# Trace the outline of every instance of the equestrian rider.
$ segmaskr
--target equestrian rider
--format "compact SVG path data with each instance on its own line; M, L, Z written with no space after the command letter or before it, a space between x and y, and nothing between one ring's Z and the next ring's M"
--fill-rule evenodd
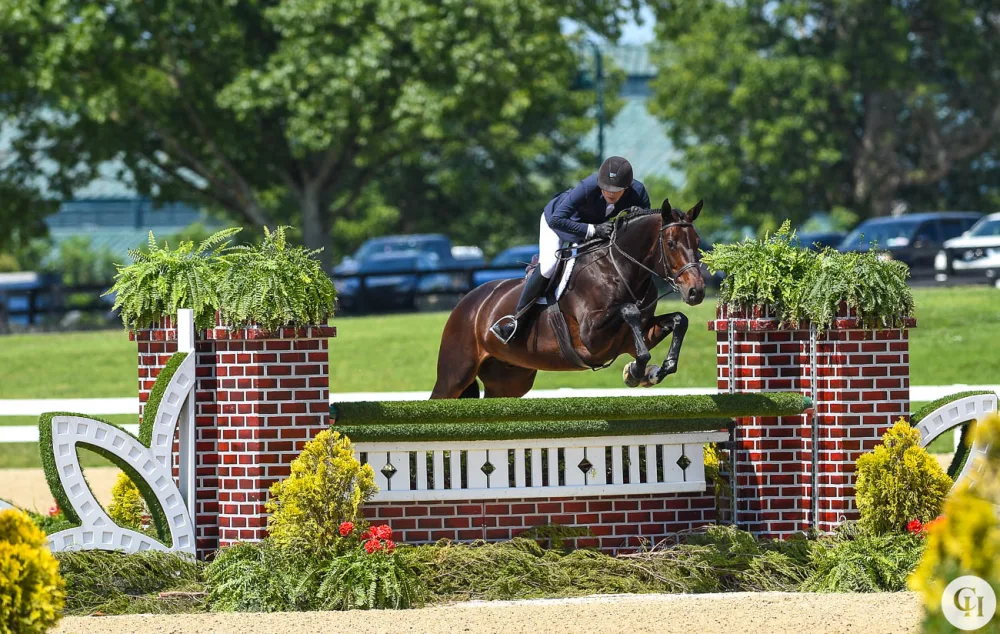
M614 223L607 220L620 211L633 207L650 208L650 200L644 185L634 178L631 164L623 157L613 156L604 161L596 174L590 175L573 188L557 194L545 207L540 221L539 262L526 281L514 314L503 317L491 327L491 331L506 344L513 336L518 326L516 317L546 289L558 263L557 253L564 243L580 243L593 238L609 239Z

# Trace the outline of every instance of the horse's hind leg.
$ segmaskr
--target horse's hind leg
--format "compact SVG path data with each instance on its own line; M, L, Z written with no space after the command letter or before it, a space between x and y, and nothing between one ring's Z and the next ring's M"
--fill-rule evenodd
M478 398L479 389L475 379L480 369L480 363L478 357L479 349L471 330L455 333L448 333L452 324L450 319L442 339L437 366L437 379L430 399Z
M507 364L491 357L482 362L478 375L484 384L486 398L507 397L518 398L530 391L538 371Z

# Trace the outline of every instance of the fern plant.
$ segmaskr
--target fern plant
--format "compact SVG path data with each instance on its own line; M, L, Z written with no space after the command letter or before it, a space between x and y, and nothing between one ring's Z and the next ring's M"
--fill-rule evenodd
M775 317L797 324L806 320L822 328L828 327L836 317L842 301L857 312L859 318L869 327L888 327L896 325L914 311L914 300L907 284L908 268L903 262L882 259L877 251L842 253L829 249L819 253L798 246L789 222L785 221L777 232L762 239L717 245L711 253L704 254L703 260L712 272L724 272L726 276L721 285L719 301L737 307L763 306Z
M190 241L180 243L174 250L166 243L161 247L150 230L147 251L131 249L127 252L134 263L128 265L116 265L115 283L104 295L115 293L114 309L119 309L125 328L131 330L147 328L157 323L165 316L176 317L179 308L193 308L196 328L202 329L214 326L216 312L220 307L219 289L221 280L229 266L228 256L229 240L241 230L236 228L219 231L197 245Z
M762 239L747 239L742 242L716 245L712 252L704 254L703 261L713 273L721 271L727 274L720 288L719 301L734 306L764 306L776 316L797 321L804 317L801 299L805 292L805 284L816 264L815 254L794 244L795 232L791 230L789 221L785 221L776 233L767 235Z
M909 268L901 261L881 259L877 251L839 253L829 249L818 255L818 265L813 268L805 286L806 290L802 298L804 314L814 323L822 327L830 324L836 316L841 302L845 301L850 309L854 309L862 322L869 327L890 327L898 324L903 317L913 313L914 303L912 293L907 283Z
M319 250L308 251L301 247L290 247L285 236L285 227L279 227L273 233L265 227L265 238L259 245L234 247L226 259L231 263L222 279L219 291L224 324L235 326L256 324L269 331L293 323L325 324L332 312L335 293L333 283L322 269L321 263L314 256Z

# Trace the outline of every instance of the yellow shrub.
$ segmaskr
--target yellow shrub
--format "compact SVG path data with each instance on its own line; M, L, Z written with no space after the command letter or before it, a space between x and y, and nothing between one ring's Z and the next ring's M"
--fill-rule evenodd
M272 513L268 523L270 540L278 547L306 552L319 552L334 548L339 538L339 527L342 522L360 523L363 519L360 515L361 506L377 492L371 465L362 465L354 456L350 440L336 432L325 430L306 445L301 455L292 462L290 477L272 486L267 510Z
M45 631L60 619L65 597L64 583L58 572L58 563L46 547L46 536L22 511L9 509L0 512L0 634L32 634Z
M123 471L118 477L112 489L112 499L108 511L110 518L121 527L137 531L141 531L143 518L148 514L144 501L138 488Z
M883 443L872 452L861 456L857 461L856 501L860 512L860 524L876 533L903 532L909 520L916 519L926 523L939 515L942 504L952 485L951 480L934 457L919 446L921 434L902 419L883 435Z
M987 455L978 459L978 472L973 485L961 481L943 507L944 518L928 528L927 545L923 558L909 581L910 588L921 593L925 607L930 617L925 625L928 631L947 630L940 617L941 596L948 583L962 575L974 575L987 581L995 588L1000 587L1000 520L997 507L1000 503L1000 417L995 414L977 423L975 430L975 441L990 448ZM987 630L1000 632L1000 622L993 621Z

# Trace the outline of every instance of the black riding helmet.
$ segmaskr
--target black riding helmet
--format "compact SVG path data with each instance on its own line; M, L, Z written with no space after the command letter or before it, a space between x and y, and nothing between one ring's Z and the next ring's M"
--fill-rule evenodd
M605 160L600 167L598 174L598 185L602 190L610 192L616 192L621 191L631 186L633 179L633 173L632 166L625 158L617 156L612 156Z

